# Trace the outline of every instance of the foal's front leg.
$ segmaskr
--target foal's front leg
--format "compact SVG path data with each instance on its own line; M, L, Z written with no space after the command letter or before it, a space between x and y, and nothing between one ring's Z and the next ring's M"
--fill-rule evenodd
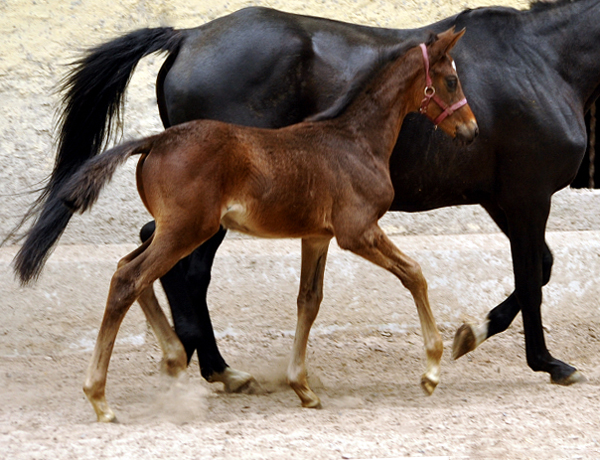
M320 239L302 239L302 263L299 293L297 301L298 309L298 319L292 354L287 373L288 382L300 398L303 407L314 408L321 408L320 399L308 386L305 362L307 343L311 327L318 313L323 294L323 279L328 249L331 238L324 238Z
M440 376L440 363L443 350L443 343L429 304L426 281L418 263L401 252L389 239L376 223L359 236L355 237L343 237L337 236L338 242L342 248L347 249L384 268L398 277L406 288L411 292L416 305L422 330L427 359L426 371L421 377L421 385L426 394L431 395L439 382Z

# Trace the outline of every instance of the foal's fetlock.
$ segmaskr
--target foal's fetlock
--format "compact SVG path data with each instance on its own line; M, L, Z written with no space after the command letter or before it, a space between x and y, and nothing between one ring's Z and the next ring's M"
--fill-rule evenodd
M176 377L186 370L187 366L187 358L184 352L183 355L179 354L174 355L164 356L162 360L160 365L162 373L172 377Z
M99 395L99 392L91 386L86 384L83 388L85 395L92 405L97 416L97 421L104 423L116 423L117 421L116 416L110 407L109 407L104 395Z
M290 386L295 392L301 400L302 407L319 409L322 408L321 402L319 398L309 387L307 377L305 372L296 373L288 371L288 376L287 381Z

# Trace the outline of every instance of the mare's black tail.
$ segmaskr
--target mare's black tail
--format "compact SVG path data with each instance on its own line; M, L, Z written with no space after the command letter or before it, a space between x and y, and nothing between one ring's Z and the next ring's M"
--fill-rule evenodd
M4 240L14 237L26 222L39 215L34 225L38 230L43 223L46 234L42 235L32 229L19 238L27 237L25 244L29 247L33 245L40 246L45 258L29 262L26 250L22 249L14 263L22 283L26 283L38 275L50 249L62 234L72 214L59 199L57 195L63 184L90 158L94 157L101 151L115 126L119 124L125 89L137 64L144 56L158 51L177 52L184 36L170 27L138 30L92 49L80 60L66 77L62 85L64 110L60 121L58 150L53 171L40 196L28 210L23 218Z
M96 202L103 187L109 182L117 168L134 154L149 153L157 136L128 142L113 148L89 160L84 164L69 178L63 182L58 190L54 192L53 199L44 206L43 212L29 231L23 245L18 252L13 262L15 271L21 283L25 284L38 277L53 248L67 225L69 220L73 213L78 212L82 213L88 210Z

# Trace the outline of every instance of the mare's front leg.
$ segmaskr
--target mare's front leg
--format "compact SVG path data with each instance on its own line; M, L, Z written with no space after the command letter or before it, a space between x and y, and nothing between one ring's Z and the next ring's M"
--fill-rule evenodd
M329 245L331 238L323 238L321 239L302 239L302 260L300 286L297 300L298 312L298 318L291 359L287 371L288 382L300 398L303 407L314 408L321 408L320 398L309 388L305 363L307 343L311 327L318 313L323 296L323 279Z
M515 291L510 296L488 313L484 321L478 325L470 323L466 323L459 327L455 335L452 352L452 358L457 359L466 354L474 350L486 340L493 336L506 330L512 322L521 309ZM481 203L488 213L506 236L509 237L508 228L508 223L504 211L494 202ZM546 242L544 241L542 260L542 285L545 286L550 280L553 261L553 256Z
M336 235L340 247L347 249L364 258L388 270L400 279L402 283L411 293L414 299L417 309L422 330L427 360L426 370L421 379L421 386L428 395L432 394L440 380L440 364L443 351L443 343L429 304L427 289L427 283L423 275L419 264L401 252L389 239L376 223L359 235Z
M566 385L586 380L575 368L551 356L546 346L542 324L541 312L543 275L544 231L550 208L550 200L538 200L528 199L512 206L505 206L510 233L511 247L515 280L515 290L516 298L521 308L525 335L527 363L533 371L543 371L549 373L553 383Z
M215 255L226 234L226 230L222 228L216 234L185 258L178 262L170 271L160 278L161 283L170 305L175 331L185 349L188 364L195 350L197 353L201 374L208 382L223 382L226 392L241 392L250 387L255 381L252 375L228 366L218 348L211 322L206 298L211 276L211 271ZM140 233L142 241L150 237L154 231L155 225L153 221L143 227Z

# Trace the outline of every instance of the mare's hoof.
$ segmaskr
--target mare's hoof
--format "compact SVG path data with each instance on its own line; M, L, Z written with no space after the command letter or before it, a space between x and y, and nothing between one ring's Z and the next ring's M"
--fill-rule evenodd
M460 326L455 335L452 350L452 359L455 360L468 353L476 349L476 339L475 334L471 325L466 323Z
M252 394L260 392L260 386L251 374L229 367L227 367L221 374L214 374L207 380L212 383L217 382L222 382L224 385L225 392L230 393L239 393Z
M227 393L246 394L261 394L265 392L260 385L252 375L248 374L248 378L246 379L237 380L229 385L225 384L225 390Z
M428 376L424 374L421 378L421 387L427 396L431 396L436 388L439 382L434 380Z
M567 386L578 383L583 383L587 382L587 378L583 374L576 370L573 373L566 377L559 379L555 379L551 376L551 383L559 385Z

